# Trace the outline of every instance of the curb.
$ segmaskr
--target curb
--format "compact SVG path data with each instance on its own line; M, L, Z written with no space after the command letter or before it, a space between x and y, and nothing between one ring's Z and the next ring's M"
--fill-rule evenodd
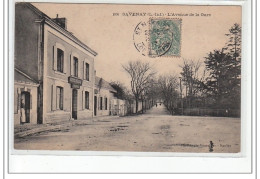
M16 138L20 138L31 135L38 133L43 132L54 130L59 130L65 127L67 127L72 126L72 122L70 125L66 124L58 125L54 126L50 126L38 128L33 129L17 133L13 136Z
M25 131L19 132L14 134L14 138L20 138L35 134L39 133L44 132L52 131L65 129L72 126L81 125L90 125L94 123L95 124L99 122L102 122L102 120L109 119L112 117L110 116L101 116L96 118L95 118L91 120L82 120L66 121L65 123L61 124L50 124L50 126L42 126L32 129L27 130Z

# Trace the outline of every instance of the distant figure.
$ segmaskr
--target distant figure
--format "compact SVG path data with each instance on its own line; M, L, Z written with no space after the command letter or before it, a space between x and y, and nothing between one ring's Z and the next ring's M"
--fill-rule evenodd
M156 102L156 106L157 108L157 104Z
M225 113L226 111L226 116L229 116L229 109L226 109Z
M211 141L210 140L209 148L209 152L213 152L214 143Z
M161 106L161 102L159 105Z

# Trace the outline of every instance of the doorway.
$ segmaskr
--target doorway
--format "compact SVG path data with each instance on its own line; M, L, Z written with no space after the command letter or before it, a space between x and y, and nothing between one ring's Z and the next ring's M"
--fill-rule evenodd
M30 123L30 105L31 107L30 100L31 102L30 96L30 92L22 92L21 95L21 103L20 107L21 105L20 116L20 122L21 124L26 123Z
M97 96L94 96L94 116L98 115L97 114Z
M77 89L73 89L72 94L72 119L73 117L75 121L77 118L77 99L78 93Z

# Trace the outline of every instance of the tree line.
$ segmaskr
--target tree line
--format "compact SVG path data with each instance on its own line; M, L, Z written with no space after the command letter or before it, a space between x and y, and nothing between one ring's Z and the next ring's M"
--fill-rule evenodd
M150 64L150 63L138 61L130 61L121 67L128 73L131 80L131 91L127 91L123 85L117 82L110 83L119 93L117 94L120 99L135 100L136 107L136 111L138 111L138 101L148 101L153 104L158 100L162 100L167 109L173 114L182 114L187 109L193 109L197 108L204 109L220 109L224 110L224 113L234 110L240 111L241 89L241 28L239 24L234 24L225 35L228 39L225 45L220 49L216 49L208 53L204 58L204 60L183 59L183 63L178 67L181 68L180 74L173 73L158 76L156 72Z

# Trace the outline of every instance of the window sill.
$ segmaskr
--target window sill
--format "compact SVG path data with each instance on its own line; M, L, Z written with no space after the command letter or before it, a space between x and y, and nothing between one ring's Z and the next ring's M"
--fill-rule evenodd
M70 114L70 111L64 110L53 110L49 112L46 113L53 114Z
M69 111L61 110L57 110L59 109L50 111L50 113L54 113L61 114L68 112Z
M91 81L84 78L83 81L89 82Z
M61 75L66 75L66 73L62 72L61 72L54 70L54 73Z
M71 76L75 78L83 80L78 76L72 75L71 75Z

